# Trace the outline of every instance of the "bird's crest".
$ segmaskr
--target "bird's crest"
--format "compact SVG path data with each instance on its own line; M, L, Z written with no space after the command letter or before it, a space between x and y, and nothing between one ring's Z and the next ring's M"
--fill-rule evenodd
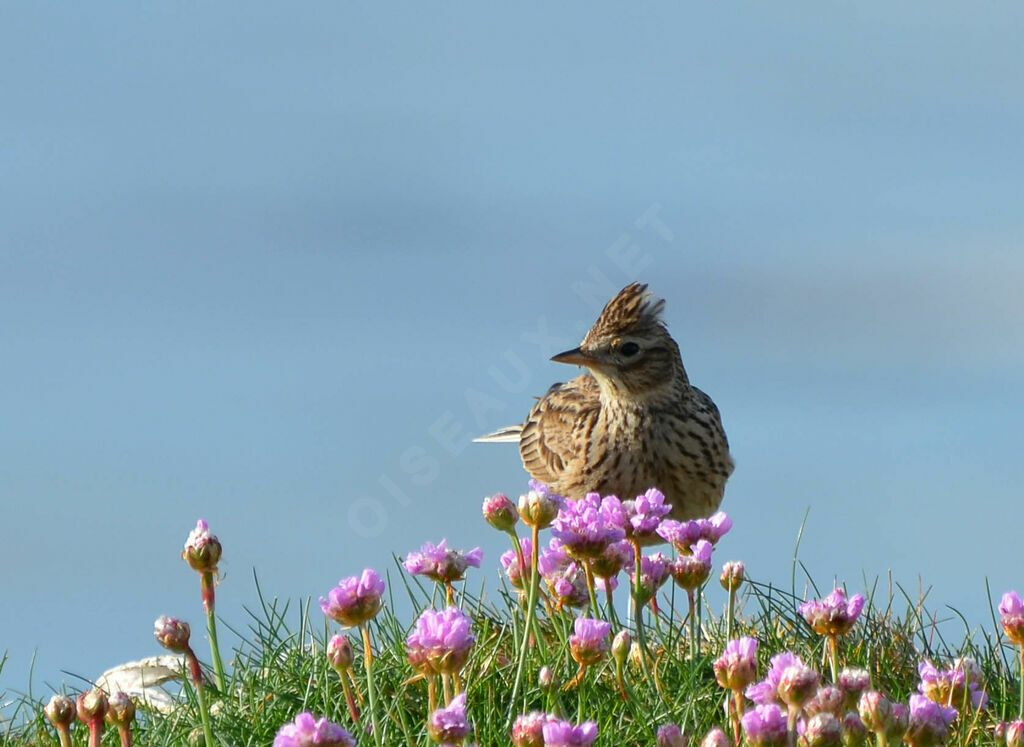
M665 303L663 299L655 298L646 284L634 282L624 288L606 304L598 319L584 338L582 346L608 336L626 333L643 333L659 326L664 326L661 316Z

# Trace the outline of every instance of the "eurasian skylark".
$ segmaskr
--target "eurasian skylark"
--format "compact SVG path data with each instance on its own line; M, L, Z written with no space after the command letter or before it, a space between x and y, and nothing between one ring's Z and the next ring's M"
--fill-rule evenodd
M588 491L628 499L656 486L673 506L672 517L681 520L711 515L721 503L726 482L734 467L718 409L709 396L689 383L677 346L661 318L665 300L654 298L645 284L631 283L611 299L577 348L553 356L554 361L585 366L588 372L567 382L554 384L535 404L524 424L510 426L476 440L481 441L516 441L526 470L553 491L571 498L582 498Z

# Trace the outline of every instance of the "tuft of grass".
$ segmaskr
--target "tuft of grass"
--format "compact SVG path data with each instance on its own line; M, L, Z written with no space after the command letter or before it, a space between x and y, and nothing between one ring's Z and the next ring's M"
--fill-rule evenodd
M726 645L726 621L703 594L699 652L689 651L685 595L663 586L658 614L647 626L653 658L648 679L635 660L626 665L629 697L619 694L612 660L589 668L578 687L541 689L536 676L542 666L551 668L560 687L571 680L578 670L567 645L575 612L540 613L525 664L526 680L511 703L512 686L524 628L523 599L503 585L492 592L462 583L455 600L473 619L477 639L462 675L477 745L509 744L509 718L529 710L544 710L572 720L593 719L599 726L598 745L654 745L658 725L676 722L697 741L715 724L727 728L723 706L726 696L715 680L711 664ZM215 739L223 745L269 745L279 727L303 710L327 717L352 731L361 746L370 744L366 679L359 664L352 669L363 699L360 723L351 723L339 677L325 658L326 642L335 631L309 598L299 603L265 598L255 578L256 602L239 628L220 621L236 638L226 691L211 690ZM971 626L955 608L928 609L929 590L921 585L912 593L889 577L881 589L879 579L866 585L867 605L852 632L839 640L840 664L868 669L874 687L901 701L918 688L918 665L924 657L946 666L959 656L972 656L982 667L990 702L985 712L963 711L954 726L951 744L997 745L992 730L995 722L1016 717L1019 683L1014 650L1003 640L994 616L994 630ZM443 592L404 572L401 567L388 574L387 604L371 624L384 744L426 746L427 684L405 661L405 641L416 615L425 608L444 606ZM765 582L744 582L732 637L748 635L758 639L759 675L765 674L770 656L788 649L817 667L828 679L824 638L815 634L798 613L794 576L787 591ZM167 714L140 708L135 737L138 745L202 744L196 696L191 687L183 686L179 706ZM11 705L0 745L57 744L55 733L42 714L43 701L31 694L1 693L0 700ZM362 655L362 640L354 629L348 634L358 660ZM618 590L619 620L625 620L626 589ZM86 744L86 731L80 724L74 728L74 744ZM954 622L961 631L953 643L944 633ZM413 616L400 620L394 610L409 606ZM109 730L103 744L116 744L116 734Z

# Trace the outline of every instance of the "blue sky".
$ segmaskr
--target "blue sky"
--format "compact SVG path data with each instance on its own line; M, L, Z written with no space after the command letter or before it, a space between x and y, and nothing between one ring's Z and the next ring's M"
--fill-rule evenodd
M7 6L0 20L4 114L0 119L0 495L0 561L6 569L0 647L11 653L2 686L25 688L34 651L37 692L73 673L92 677L110 665L158 652L150 627L160 613L200 620L198 581L177 555L196 517L206 517L226 547L219 610L239 626L255 600L253 569L266 595L295 599L324 594L339 578L446 535L456 546L483 545L488 579L505 544L478 517L484 494L525 489L515 447L467 444L468 437L520 419L549 384L575 374L547 357L576 343L612 291L638 278L667 300L666 315L692 379L718 401L737 463L723 506L737 521L715 560L744 559L754 577L788 586L795 536L810 506L800 557L823 587L836 577L855 588L889 571L910 590L933 584L932 605L955 605L974 624L988 623L984 578L996 591L1024 585L1017 547L1021 520L1020 414L1024 408L1024 217L1021 210L1024 115L1020 7L928 2L773 6L575 3L515 6L328 3L145 7L129 3Z

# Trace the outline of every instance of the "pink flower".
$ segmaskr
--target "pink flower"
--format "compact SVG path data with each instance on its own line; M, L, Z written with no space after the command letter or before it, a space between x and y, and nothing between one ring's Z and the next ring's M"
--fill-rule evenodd
M554 718L545 713L537 711L528 713L518 716L513 724L511 736L514 747L544 747L543 726Z
M385 590L385 581L372 569L368 568L358 577L352 576L341 580L338 586L330 591L327 598L320 597L319 603L325 615L342 624L352 626L363 624L376 616L382 607L382 596Z
M469 551L457 551L448 548L446 538L436 545L428 541L417 551L409 552L403 564L406 570L415 575L423 575L439 583L450 583L464 579L465 570L470 566L479 568L482 560L482 550L478 546Z
M190 627L187 622L167 616L161 616L154 623L154 634L159 643L172 652L181 653L189 651Z
M745 692L746 696L757 704L766 705L779 702L778 687L783 674L788 667L795 665L803 665L802 659L793 653L786 651L771 657L769 668L764 680L747 688Z
M1013 644L1024 645L1024 602L1015 590L1004 593L998 608L1001 615L1002 626L1007 636Z
M858 705L858 712L864 724L873 732L882 734L886 733L892 721L892 703L881 693L877 691L867 691L861 695Z
M733 523L730 517L723 512L719 511L709 518L691 520L684 522L668 519L662 521L657 533L663 538L668 541L681 553L685 554L689 552L689 548L699 540L704 539L714 545L732 528Z
M839 747L842 743L842 725L835 715L826 711L818 713L807 720L803 733L804 740L809 747Z
M671 560L660 552L649 556L642 556L641 562L637 603L641 605L646 604L654 596L670 575ZM637 569L633 568L634 584Z
M574 622L574 633L570 635L569 641L571 654L576 661L585 666L596 664L604 658L609 649L610 644L609 637L611 626L608 622L579 616Z
M568 721L552 719L542 726L545 747L588 747L595 741L597 734L597 725L592 721L587 721L580 725L574 726Z
M511 532L519 519L516 504L503 493L498 493L484 499L482 507L482 513L486 521L492 526L500 531Z
M983 708L987 702L987 695L981 687L981 671L977 664L970 658L960 658L952 668L941 670L935 667L931 661L926 659L920 663L918 669L920 677L919 691L930 700L942 705L953 704L957 706L964 706L965 688L969 704L977 708Z
M613 578L624 568L632 568L634 555L632 546L627 539L609 544L599 556L591 559L588 562L593 573L598 579L605 578Z
M502 553L499 560L512 586L517 589L526 589L531 571L532 541L528 536L519 539L520 548L526 568L520 568L518 556L514 550L508 550Z
M686 747L687 740L679 726L672 723L668 723L660 726L657 731L656 736L656 743L657 747Z
M844 589L837 588L821 600L808 600L799 606L798 610L815 632L824 635L840 635L849 632L860 613L865 602L865 598L860 594L856 594L847 601Z
M466 694L463 692L453 698L448 706L436 710L432 713L428 722L428 731L432 739L437 742L456 745L462 743L472 730L466 716Z
M663 519L671 510L672 506L665 503L665 496L656 488L652 487L643 494L631 500L623 501L621 505L625 514L626 522L624 526L627 537L644 545L661 542L658 531Z
M701 743L701 747L733 747L733 742L720 727L713 727L706 735Z
M518 511L521 518L527 525L541 529L548 527L555 518L559 510L564 507L566 499L559 495L550 492L546 485L535 480L530 480L531 490L526 494L520 496L518 503Z
M425 674L450 673L458 672L465 663L475 639L471 631L471 619L457 607L452 606L441 611L425 610L416 621L414 629L407 638L407 657L413 668Z
M349 732L340 726L329 721L325 718L315 719L311 713L303 712L298 715L294 722L283 725L278 732L273 743L273 747L354 747L356 742Z
M188 536L182 552L182 558L195 570L199 572L211 572L216 571L218 562L222 553L222 547L217 537L210 533L208 523L203 519L199 519L195 527Z
M802 708L815 695L820 679L819 673L813 669L802 664L795 664L786 668L781 675L777 689L779 698L788 705L797 708Z
M787 716L777 704L759 705L745 713L741 719L742 728L749 744L758 747L783 747L787 741Z
M735 691L741 691L753 682L756 677L756 655L758 644L754 638L748 637L728 641L721 656L713 663L713 667L717 681L724 688Z
M926 745L939 744L945 741L951 724L957 716L957 709L938 704L917 693L911 693L909 700L909 722L906 734L906 740L914 745Z
M552 533L562 544L569 555L577 559L587 559L600 556L611 543L624 539L626 535L624 529L610 520L606 512L602 511L602 503L600 495L596 493L588 493L584 498L568 502L559 512L552 525Z
M671 566L671 573L677 585L689 592L693 591L702 586L709 578L712 566L711 560L712 550L712 544L706 540L700 539L691 548L691 554L679 555L673 562Z

